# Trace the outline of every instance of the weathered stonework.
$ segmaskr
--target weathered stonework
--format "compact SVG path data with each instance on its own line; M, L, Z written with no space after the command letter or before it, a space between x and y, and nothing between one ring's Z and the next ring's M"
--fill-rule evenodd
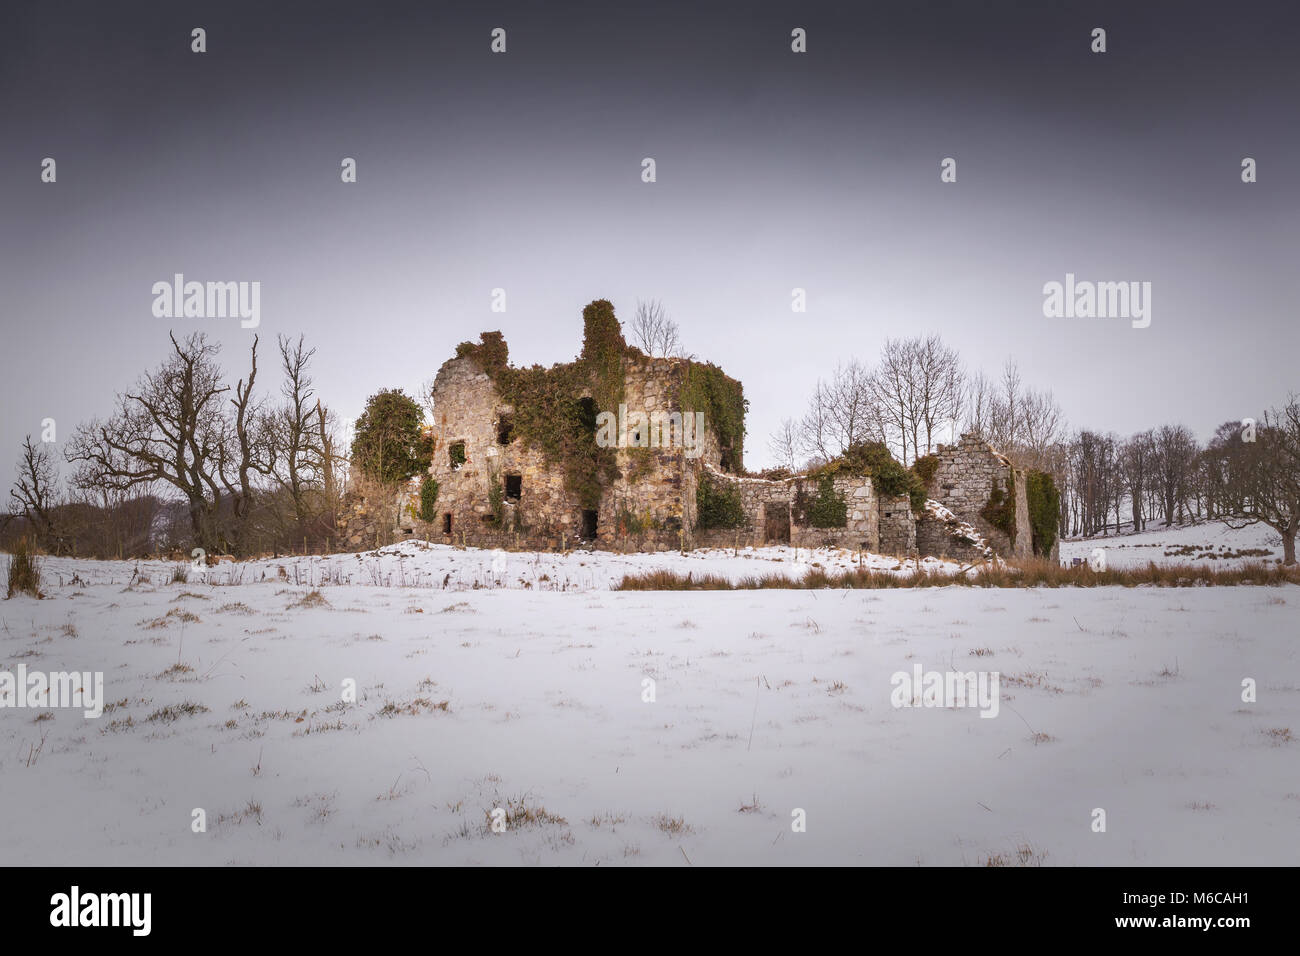
M462 546L545 549L585 546L624 551L757 546L777 543L803 547L831 546L911 557L923 553L977 561L996 554L1029 554L1030 536L1024 474L1015 473L1008 461L972 435L936 452L940 462L929 491L951 514L914 516L908 496L877 496L869 475L837 475L830 486L846 506L844 527L814 528L808 509L821 492L821 480L807 475L768 480L729 472L712 422L706 421L689 451L679 439L660 447L618 447L615 453L620 476L605 486L596 509L583 509L566 486L562 471L509 427L514 411L471 353L443 363L433 384L432 461L428 474L438 485L433 521L419 519L421 475L397 492L353 491L339 523L349 549L369 548L405 536ZM626 410L686 416L698 410L675 407L686 366L684 360L651 358L630 350L623 360L623 403ZM738 493L746 522L738 529L700 529L696 513L697 487L703 476ZM1015 494L1016 540L982 518L995 478L1005 488L1009 477ZM983 536L991 551L973 539Z
M909 496L886 496L881 499L880 510L880 531L878 552L906 557L917 552L916 519L911 509L911 502Z
M1024 473L1016 471L1008 460L975 435L966 434L955 445L941 445L935 453L940 462L929 487L929 495L962 520L973 525L997 553L1004 556L1027 557L1032 554L1032 536L1030 527ZM1012 488L1014 494L1015 534L1014 539L1003 530L992 525L981 513L990 501L995 479L1003 491Z
M691 536L695 547L759 546L776 543L804 547L839 547L872 551L880 551L878 503L869 477L837 477L832 480L833 491L846 503L846 523L845 527L817 528L801 518L801 510L820 492L817 479L799 476L775 480L727 475L710 468L710 478L739 491L748 522L744 528L698 530ZM691 527L695 526L693 505L695 497L693 480L690 496Z

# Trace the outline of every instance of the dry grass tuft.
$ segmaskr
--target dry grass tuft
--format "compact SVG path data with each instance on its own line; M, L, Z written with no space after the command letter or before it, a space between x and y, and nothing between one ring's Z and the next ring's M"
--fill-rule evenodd
M1235 568L1216 568L1209 565L1158 565L1153 562L1137 567L1094 571L1086 565L1065 567L1050 559L1036 558L987 564L964 572L923 568L907 575L868 569L833 572L811 567L800 579L776 575L742 577L734 581L721 575L685 573L662 569L624 576L612 590L643 591L682 591L792 589L900 589L955 586L994 588L1138 586L1168 587L1245 586L1275 586L1300 583L1300 567L1251 563Z

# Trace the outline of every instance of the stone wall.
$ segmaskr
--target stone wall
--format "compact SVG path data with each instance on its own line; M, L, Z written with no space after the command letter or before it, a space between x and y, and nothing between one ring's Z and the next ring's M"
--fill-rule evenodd
M774 480L726 475L710 470L710 479L737 489L749 523L741 529L696 529L691 538L694 547L760 546L785 543L799 547L841 547L856 550L878 551L880 538L879 511L870 477L835 477L832 482L835 493L844 499L847 511L845 528L817 528L806 522L801 513L820 492L818 480L802 477ZM769 517L775 517L774 525L784 527L787 513L789 517L789 538L769 534ZM695 527L694 505L696 481L692 481L690 492L690 526Z
M344 496L336 522L341 548L346 551L363 551L393 543L401 533L399 515L406 502L406 494L376 485L354 486Z
M918 518L916 524L917 551L920 555L951 559L970 564L981 563L989 558L976 543L953 532L949 525L926 512Z
M718 469L722 455L712 426L706 419L702 432L692 432L696 442L688 456L679 434L651 427L636 417L677 412L684 417L698 410L678 408L674 397L679 392L685 365L683 360L643 357L625 361L623 409L599 409L621 419L629 447L617 449L617 461L621 475L603 494L598 516L597 543L599 547L625 551L679 549L685 545L693 517L695 494L694 470L704 464Z
M680 548L754 546L784 542L799 547L840 547L907 557L918 553L966 560L986 557L979 547L955 533L953 521L913 516L907 496L877 498L869 476L836 476L831 483L848 508L845 528L815 528L807 520L807 509L821 489L817 479L801 476L775 480L737 476L721 471L721 449L711 422L706 421L692 455L682 446L681 435L652 447L653 428L638 426L638 414L677 413L686 416L698 410L674 407L685 366L682 360L630 356L625 362L623 409L602 409L624 425L631 444L615 451L621 476L606 489L594 514L585 511L565 486L562 470L506 426L515 410L504 402L490 377L469 356L444 362L433 384L432 461L428 474L438 483L435 521L418 519L420 475L402 490L356 488L349 496L338 524L346 547L358 551L406 536L455 545L553 550L588 545L616 551L648 551ZM965 434L956 445L938 447L939 463L929 490L931 496L978 532L999 555L1029 555L1031 535L1024 475L977 437ZM698 529L695 496L702 472L739 492L747 523L740 529ZM1015 541L981 517L995 480L1005 489L1009 479L1015 495ZM463 447L464 462L452 462L454 447Z
M999 555L1020 557L1032 554L1031 536L1024 474L1015 472L1008 460L975 435L966 433L955 445L941 445L935 453L939 463L929 488L930 497L946 507L960 519L973 525ZM1014 540L1005 532L989 523L981 514L990 500L995 479L1005 493L1009 486L1014 488L1016 521Z
M905 557L915 554L918 545L916 520L911 508L910 496L903 496L882 496L879 505L879 545L877 549L879 553Z
M428 524L408 517L403 519L408 534L446 543L488 547L560 548L577 546L590 528L589 516L566 488L561 470L516 434L505 445L500 442L501 423L515 411L500 396L489 376L469 357L446 361L435 378L432 476L438 483L437 520ZM695 412L674 407L684 367L682 359L629 358L625 367L623 408L597 409L615 416L629 443L615 452L621 476L607 488L595 512L595 546L620 551L676 549L682 547L694 498L694 469L704 462L716 468L722 459L718 441L707 420L689 455L679 434L638 426L638 414ZM518 499L505 498L505 481L510 476L518 476ZM463 445L466 461L454 467L450 455L454 445ZM501 515L493 514L492 487L502 487Z
M542 455L514 435L505 445L498 440L503 417L514 410L502 401L490 377L469 358L446 361L435 378L432 462L428 473L438 484L435 522L414 522L413 534L434 541L488 547L508 547L516 541L554 540L557 547L563 534L571 541L579 537L581 517L570 505L559 469L550 468ZM520 488L518 500L505 499L506 478L518 475ZM500 513L493 513L492 488L502 489ZM454 463L452 450L463 445L464 462Z

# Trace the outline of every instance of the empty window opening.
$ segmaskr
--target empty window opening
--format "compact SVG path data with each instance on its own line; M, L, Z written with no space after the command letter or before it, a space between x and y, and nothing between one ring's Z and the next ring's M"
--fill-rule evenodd
M505 492L504 496L506 501L517 501L521 498L522 482L522 475L512 474L505 475Z
M497 428L497 442L501 445L508 445L512 439L513 435L513 421L511 416L503 414L499 416Z
M463 441L454 443L449 446L449 463L452 470L458 470L467 460L465 443Z
M584 540L594 540L597 536L597 522L598 512L595 510L588 510L584 509L582 512L582 533L581 535Z
M765 542L789 543L791 539L791 511L789 503L768 503L764 506L765 524Z
M452 513L443 513L443 534L448 535L452 533Z

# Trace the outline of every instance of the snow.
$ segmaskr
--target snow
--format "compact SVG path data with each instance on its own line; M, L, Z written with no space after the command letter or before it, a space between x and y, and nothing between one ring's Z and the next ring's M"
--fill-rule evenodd
M345 584L460 590L483 588L503 588L548 591L607 591L626 575L658 570L726 577L733 581L748 577L781 576L798 579L815 567L830 571L847 571L858 567L907 575L915 572L916 561L839 548L794 548L786 546L625 554L603 551L527 552L455 547L413 539L379 549L355 554L299 556L220 564L191 575L191 581L219 585L279 582L310 587ZM45 558L47 577L56 583L129 584L134 576L159 587L170 581L176 561L109 562L63 558ZM958 571L959 563L927 557L919 565L929 571Z
M996 555L992 548L984 538L973 525L962 521L952 512L940 503L932 499L927 499L924 506L926 511L936 519L949 526L949 532L968 541L981 552L986 560L996 560Z
M75 711L0 710L0 788L7 825L0 834L0 858L13 865L434 864L644 865L777 864L977 865L1024 848L1045 865L1292 864L1300 836L1298 588L941 589L869 591L609 592L625 571L669 567L713 574L802 573L792 549L657 555L508 555L443 548L409 541L384 552L221 565L206 583L169 583L170 562L139 563L145 582L127 586L137 563L48 560L49 599L0 602L0 670L103 670L108 701L123 703L94 721ZM893 708L890 676L919 664L927 670L997 670L1002 676L1000 713L990 720L967 708ZM1208 526L1109 542L1111 562L1176 541L1241 544ZM488 813L517 799L542 815L522 828L492 834ZM208 708L166 723L149 715L188 702ZM829 567L856 564L854 553L802 552ZM1242 679L1258 681L1258 702L1242 702ZM207 833L190 832L193 809L206 810ZM1106 809L1107 832L1092 832L1093 809ZM357 703L340 700L344 680L356 680ZM793 810L806 811L807 832L791 832ZM644 678L655 680L655 702L642 701ZM302 600L317 586L325 603Z
M1209 565L1221 569L1236 567L1248 562L1275 562L1283 559L1281 536L1266 525L1256 524L1240 529L1232 529L1219 522L1205 522L1165 528L1149 525L1148 530L1141 533L1062 540L1060 547L1061 560L1068 563L1075 557L1086 561L1094 549L1104 549L1108 568L1122 568L1157 563Z

